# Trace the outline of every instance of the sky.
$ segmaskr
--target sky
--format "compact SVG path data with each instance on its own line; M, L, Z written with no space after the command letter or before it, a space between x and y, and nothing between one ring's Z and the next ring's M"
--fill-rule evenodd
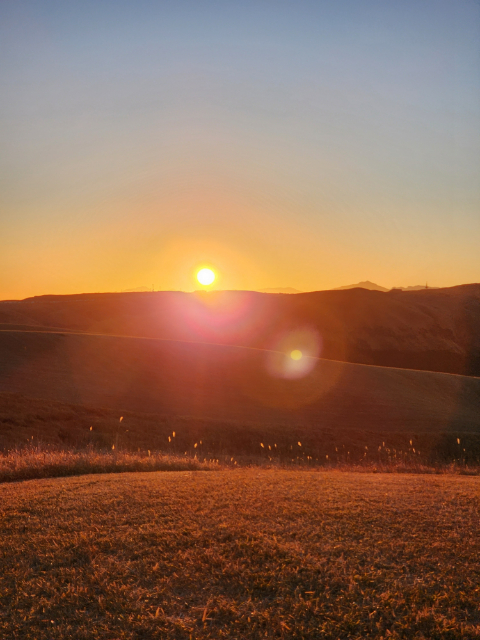
M144 286L168 290L195 290L195 269L208 265L219 275L214 286L224 290L293 287L303 291L327 289L369 279L386 287L424 284L446 286L480 281L480 8L478 0L289 0L222 1L206 0L1 0L0 15L0 299L18 299L33 295L126 290Z

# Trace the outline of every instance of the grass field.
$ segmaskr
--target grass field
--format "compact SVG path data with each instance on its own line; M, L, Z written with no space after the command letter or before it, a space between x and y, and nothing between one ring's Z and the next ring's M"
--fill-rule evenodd
M0 393L0 479L45 477L50 469L52 475L79 473L113 470L139 470L151 468L153 459L147 460L149 450L159 464L178 469L178 457L183 458L182 465L195 458L199 461L218 459L222 465L236 462L241 465L323 466L375 468L392 471L421 471L434 470L478 473L480 469L480 430L414 428L407 424L374 423L370 425L341 423L329 425L326 420L293 424L252 422L161 415L82 406L30 398L18 394Z
M83 450L67 449L55 449L44 447L32 447L10 451L5 455L0 455L0 483L43 478L65 477L79 475L149 471L186 471L219 469L219 465L216 460L205 462L193 456L168 455L158 452L147 451L141 453L109 451L98 451L92 448Z
M71 638L82 640L244 638L352 639L375 638L446 640L480 639L480 595L479 478L444 476L409 476L290 471L243 470L128 474L34 481L0 486L0 638L48 640Z
M317 360L307 376L292 380L272 375L272 352L215 344L197 344L126 337L41 331L2 330L0 338L0 638L36 640L251 639L263 638L322 639L480 640L480 573L479 502L480 472L480 378Z
M381 460L381 455L375 456L373 460L364 458L358 461L339 462L313 459L308 455L291 460L268 456L223 456L206 458L195 453L180 455L148 450L143 452L116 451L101 451L93 449L57 449L50 447L32 447L11 450L0 456L0 483L15 482L27 480L97 474L133 472L178 471L222 471L233 468L248 468L284 470L303 470L342 471L362 473L395 473L480 476L480 465L468 465L461 461L446 463L426 463L418 459L413 455L404 460L400 459L389 459Z

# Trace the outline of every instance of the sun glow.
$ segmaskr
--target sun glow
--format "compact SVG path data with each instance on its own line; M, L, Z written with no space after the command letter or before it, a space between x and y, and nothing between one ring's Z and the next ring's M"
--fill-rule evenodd
M302 353L300 350L296 349L295 349L291 351L290 356L292 359L297 361L301 359L303 354Z
M206 268L201 268L197 273L197 279L199 283L205 286L211 285L215 279L215 274L212 269Z

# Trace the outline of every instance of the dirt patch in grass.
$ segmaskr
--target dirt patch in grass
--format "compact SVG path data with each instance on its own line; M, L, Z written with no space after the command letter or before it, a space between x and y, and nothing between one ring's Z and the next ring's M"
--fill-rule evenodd
M241 469L214 473L125 474L36 481L0 486L0 636L11 639L177 639L338 638L451 639L480 638L480 596L479 479L455 476L409 476Z

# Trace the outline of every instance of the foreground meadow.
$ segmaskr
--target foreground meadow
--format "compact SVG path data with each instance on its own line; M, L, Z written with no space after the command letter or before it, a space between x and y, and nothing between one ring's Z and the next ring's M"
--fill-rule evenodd
M244 469L207 472L134 473L38 480L0 485L0 637L12 639L87 639L326 638L391 638L460 639L480 638L480 592L479 481L478 477L363 474L331 472Z

